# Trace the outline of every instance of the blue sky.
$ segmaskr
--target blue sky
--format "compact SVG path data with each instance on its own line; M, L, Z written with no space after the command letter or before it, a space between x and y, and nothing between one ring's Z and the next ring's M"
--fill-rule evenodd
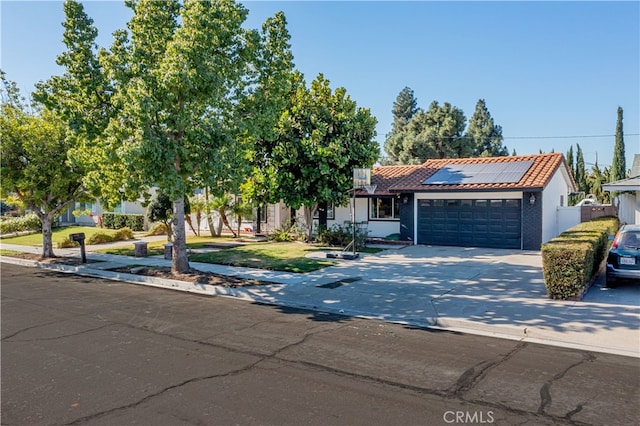
M432 101L449 102L463 110L468 120L472 116L477 99L484 98L495 122L503 127L504 145L520 154L556 151L565 153L570 145L580 144L589 164L610 165L613 149L617 106L624 108L624 127L628 169L634 153L640 152L640 2L364 2L251 1L243 3L250 11L246 27L257 28L277 11L283 10L287 18L295 64L310 83L320 72L336 87L343 86L359 106L370 108L378 120L377 139L382 145L392 123L391 109L398 94L406 85L413 90L420 107L426 109ZM34 2L1 0L1 66L26 94L33 90L34 83L60 73L54 59L63 49L61 23L64 19L61 1ZM85 1L85 9L100 31L99 45L109 47L113 30L124 27L131 13L120 1Z

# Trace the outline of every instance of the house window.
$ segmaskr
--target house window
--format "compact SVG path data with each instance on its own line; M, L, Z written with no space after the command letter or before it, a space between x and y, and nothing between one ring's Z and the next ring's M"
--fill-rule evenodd
M327 205L327 220L334 220L335 218L335 211L334 206L332 202L328 202ZM319 208L316 208L314 212L313 217L315 219L319 219Z
M77 201L76 206L76 210L83 212L83 213L87 211L91 213L91 214L95 214L97 211L96 205L94 203L90 202L86 202L78 203Z
M370 208L369 211L369 215L370 219L399 219L400 216L399 211L399 204L395 198L371 198L369 201Z

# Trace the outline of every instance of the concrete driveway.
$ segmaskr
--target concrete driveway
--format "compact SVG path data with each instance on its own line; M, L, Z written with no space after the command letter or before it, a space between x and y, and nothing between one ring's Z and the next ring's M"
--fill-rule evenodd
M248 291L252 299L409 324L551 344L640 357L640 286L626 286L611 290L604 288L602 280L596 282L582 301L555 301L547 298L543 277L541 254L537 251L530 251L432 246L411 246L362 257L354 261L344 261L340 265L307 275L296 285L287 284L253 288Z

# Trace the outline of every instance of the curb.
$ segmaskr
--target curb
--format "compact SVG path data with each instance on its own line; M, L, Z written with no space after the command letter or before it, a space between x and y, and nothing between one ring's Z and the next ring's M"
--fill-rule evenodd
M227 287L154 277L95 269L84 266L65 265L4 256L0 256L0 263L6 263L30 267L35 267L47 270L98 278L170 290L186 292L200 295L228 297L267 305L288 307L364 319L375 320L415 327L490 337L566 348L618 355L636 358L640 358L640 353L632 351L534 337L540 330L531 326L524 328L520 326L502 326L486 325L468 320L454 319L446 317L398 318L393 315L377 315L351 309L347 310L325 306L321 309L312 304L283 300L275 300L257 295L249 290L260 288L260 286L234 287Z

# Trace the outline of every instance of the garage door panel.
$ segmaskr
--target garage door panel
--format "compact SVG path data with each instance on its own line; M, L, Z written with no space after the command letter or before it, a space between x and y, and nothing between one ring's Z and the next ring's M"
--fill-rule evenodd
M511 200L421 200L418 209L418 243L423 244L487 247L504 248L521 248L521 200Z

